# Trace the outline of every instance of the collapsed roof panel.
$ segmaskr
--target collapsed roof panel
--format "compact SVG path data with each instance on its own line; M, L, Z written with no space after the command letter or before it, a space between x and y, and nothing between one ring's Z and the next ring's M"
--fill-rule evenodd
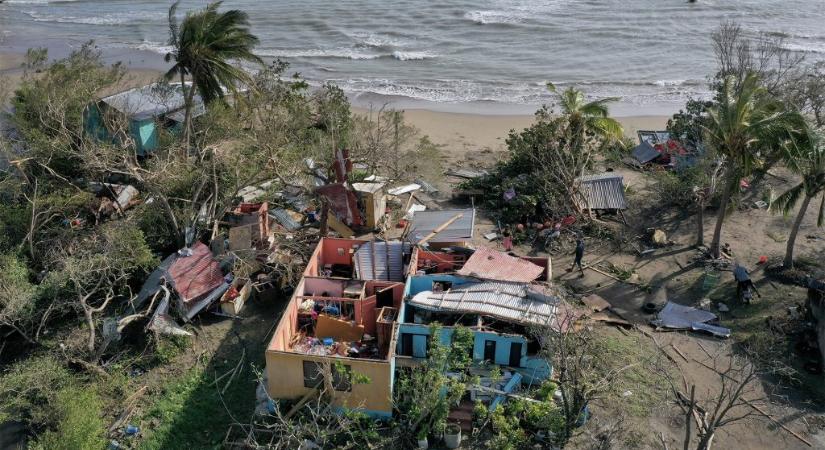
M541 267L528 261L515 257L484 247L479 247L466 262L462 268L457 272L459 275L470 276L483 279L492 280L516 282L529 282L538 278L542 273L544 269Z
M404 281L404 267L403 256L404 246L402 242L398 241L389 242L371 241L360 246L354 254L354 263L357 278L361 280L371 280Z
M661 155L651 144L646 141L642 141L641 143L632 150L632 155L640 164L645 164L654 160L661 156Z
M473 238L475 219L475 209L465 209L438 210L416 211L413 215L409 235L412 242L417 243L441 225L445 223L458 214L463 216L452 223L445 229L434 236L429 242L453 242Z
M408 302L414 306L435 311L443 311L478 314L525 325L554 325L559 299L538 287L521 283L487 282L462 284L458 287L443 292L423 291L412 297Z
M179 296L184 303L189 303L215 290L224 282L224 277L218 262L214 260L208 247L200 242L196 242L190 249L186 249L191 253L187 256L179 255L169 268L168 274L173 285Z

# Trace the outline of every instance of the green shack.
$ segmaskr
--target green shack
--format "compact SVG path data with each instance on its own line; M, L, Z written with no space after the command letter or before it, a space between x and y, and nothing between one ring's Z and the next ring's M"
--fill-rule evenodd
M142 156L155 150L159 144L159 128L164 128L174 133L181 129L185 114L183 90L180 83L155 83L106 97L91 105L85 110L85 131L101 140L115 140L120 139L113 132L108 124L115 123L120 120L126 120L128 135L135 143L137 154ZM205 113L205 108L200 96L196 94L194 98L193 119Z

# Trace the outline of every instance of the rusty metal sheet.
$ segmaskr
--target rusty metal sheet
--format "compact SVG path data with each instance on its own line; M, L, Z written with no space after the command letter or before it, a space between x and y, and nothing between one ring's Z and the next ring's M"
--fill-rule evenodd
M538 278L542 273L544 269L537 265L519 258L511 256L505 253L493 250L485 247L482 247L477 249L458 272L459 275L470 276L483 279L514 282L529 282Z

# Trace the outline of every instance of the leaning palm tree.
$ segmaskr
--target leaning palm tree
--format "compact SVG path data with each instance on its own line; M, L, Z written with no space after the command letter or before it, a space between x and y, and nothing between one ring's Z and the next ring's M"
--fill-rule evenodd
M793 259L795 242L801 223L812 200L825 191L825 137L806 126L805 132L798 138L791 141L786 147L786 161L789 168L802 176L802 180L797 184L772 201L771 210L780 211L785 215L789 215L792 209L798 205L801 198L801 205L795 219L788 239L783 267L787 269L793 268ZM821 227L825 221L825 195L823 195L819 205L817 226Z
M547 88L556 95L562 114L568 117L571 127L580 134L591 133L610 140L620 141L623 136L623 128L617 120L609 117L608 104L618 101L617 97L604 98L590 102L585 102L585 97L583 92L573 87L568 88L562 92L558 92L554 84L547 82Z
M238 83L250 83L251 76L237 64L246 61L262 64L262 60L251 51L260 40L249 31L249 22L247 13L237 10L219 12L220 1L208 4L203 10L187 13L182 22L178 23L176 16L179 0L170 7L168 16L170 31L169 45L174 49L164 57L166 61L175 63L165 76L169 81L179 75L184 96L185 115L184 120L184 139L188 147L192 126L192 114L194 95L196 91L205 103L224 98L226 90L236 94ZM187 87L185 81L187 76L191 78L191 86Z
M754 74L750 74L738 83L733 78L727 77L722 84L718 102L709 111L707 125L703 126L706 137L705 141L719 156L724 158L726 166L726 178L723 182L721 201L710 250L713 257L719 257L722 226L733 193L742 178L750 175L763 158L780 148L793 134L803 121L800 114L786 110L782 103L770 96Z

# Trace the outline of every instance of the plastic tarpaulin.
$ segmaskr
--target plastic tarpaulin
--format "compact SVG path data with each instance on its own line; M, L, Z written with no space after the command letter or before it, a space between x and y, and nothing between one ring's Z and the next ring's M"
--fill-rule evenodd
M696 331L706 331L718 337L730 337L730 329L706 323L716 320L717 316L713 313L688 306L678 304L668 301L658 314L656 320L652 321L653 325L659 327L675 329L688 329Z

